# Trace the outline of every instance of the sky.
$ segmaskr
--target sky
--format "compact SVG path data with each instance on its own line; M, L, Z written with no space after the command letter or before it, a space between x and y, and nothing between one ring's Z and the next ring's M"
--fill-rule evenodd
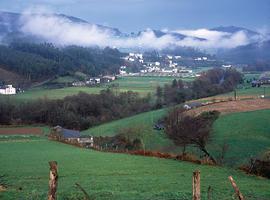
M86 20L90 22L117 28L126 33L135 32L149 28L156 29L187 29L210 28L221 26L227 26L231 25L243 27L255 30L269 29L270 25L270 0L0 0L0 11L20 12L37 7L42 7L54 12L74 16Z

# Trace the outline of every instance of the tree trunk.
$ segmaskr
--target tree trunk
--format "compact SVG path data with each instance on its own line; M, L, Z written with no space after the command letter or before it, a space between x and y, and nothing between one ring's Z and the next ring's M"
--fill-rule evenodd
M210 154L206 149L205 147L200 146L201 151L205 153L205 155L207 155L214 164L218 163L216 161Z
M50 168L50 174L49 181L49 185L48 200L56 200L57 198L56 199L57 185L58 175L57 162L55 161L51 161L49 162Z
M193 172L193 200L199 200L201 199L200 192L200 171L196 170L198 171Z
M182 152L183 158L185 156L186 152L186 145L183 145L183 149Z

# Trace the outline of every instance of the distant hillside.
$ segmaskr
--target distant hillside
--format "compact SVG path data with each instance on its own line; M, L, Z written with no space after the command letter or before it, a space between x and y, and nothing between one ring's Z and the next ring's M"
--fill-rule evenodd
M17 87L22 87L26 86L30 84L29 81L24 78L24 77L17 74L16 73L5 70L1 65L0 67L0 84L12 84Z
M122 63L121 54L118 50L107 48L103 49L95 48L86 48L73 46L69 46L64 48L58 48L50 44L16 43L12 43L8 46L0 45L0 64L4 69L15 73L23 77L29 81L40 81L59 75L71 75L77 72L81 72L93 76L104 74L110 74L117 73Z
M259 33L252 30L247 29L245 28L233 26L222 26L218 27L210 29L211 30L217 31L221 32L234 33L241 31L242 31L248 34L248 36L253 36L260 35Z
M23 17L25 17L24 15L17 13L5 12L1 12L0 10L0 35L2 38L2 42L8 43L14 41L18 40L22 41L28 41L34 42L32 41L41 42L46 42L46 38L39 37L29 34L27 34L22 31L22 27L24 22ZM84 24L93 25L97 26L100 30L107 31L116 36L120 36L122 33L116 28L111 28L109 27L96 24L92 24L84 20L71 16L69 16L61 14L54 14L54 16L59 17L68 21L71 23L76 24ZM36 15L32 15L28 17L33 17ZM46 16L46 14L43 15Z
M218 58L237 63L248 64L254 64L258 62L270 62L270 40L267 41L259 43L255 43L244 46L241 46L227 51L219 52L218 54Z

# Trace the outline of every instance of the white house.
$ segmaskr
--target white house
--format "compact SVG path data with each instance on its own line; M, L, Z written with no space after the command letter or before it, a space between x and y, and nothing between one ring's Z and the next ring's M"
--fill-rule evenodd
M16 88L15 88L11 85L7 85L0 87L0 94L9 95L16 94Z
M208 60L208 58L206 57L202 57L203 60Z
M155 62L156 67L157 66L160 66L162 64L159 62Z
M86 84L100 84L101 82L101 78L95 77L90 78L87 82L86 80Z
M173 58L173 56L169 55L167 55L167 58L170 60L174 59Z
M227 68L231 68L233 66L231 65L222 65L222 67Z

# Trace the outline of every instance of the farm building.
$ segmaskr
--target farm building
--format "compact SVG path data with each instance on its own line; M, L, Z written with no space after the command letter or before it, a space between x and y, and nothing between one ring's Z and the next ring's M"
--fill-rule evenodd
M57 126L53 128L50 135L51 138L56 139L62 141L63 141L74 144L79 144L82 146L89 147L93 147L94 143L93 136L82 136L80 132L76 130L72 130L63 128L61 126Z
M51 136L57 139L61 140L70 141L68 142L76 141L77 141L77 140L81 135L79 131L62 128L61 126L57 126L53 128L51 132Z
M259 78L258 81L259 82L263 85L264 84L270 84L270 73L268 72L263 73Z
M101 78L97 77L94 77L90 78L87 82L86 80L86 84L90 85L94 85L102 83L101 82Z
M115 76L111 76L107 75L108 76L103 76L101 80L101 82L106 83L108 83L113 81L117 78Z
M79 81L77 82L73 82L72 85L73 86L77 87L81 87L86 85L85 82Z
M3 86L0 86L0 94L9 95L16 94L16 88L15 88L11 85L7 85Z
M260 87L261 86L261 82L256 80L253 80L251 83L252 87Z
M182 107L187 110L195 108L202 106L204 105L200 102L191 102L186 104Z
M93 136L80 136L78 139L78 143L88 148L91 147L95 146L94 145L94 140Z

